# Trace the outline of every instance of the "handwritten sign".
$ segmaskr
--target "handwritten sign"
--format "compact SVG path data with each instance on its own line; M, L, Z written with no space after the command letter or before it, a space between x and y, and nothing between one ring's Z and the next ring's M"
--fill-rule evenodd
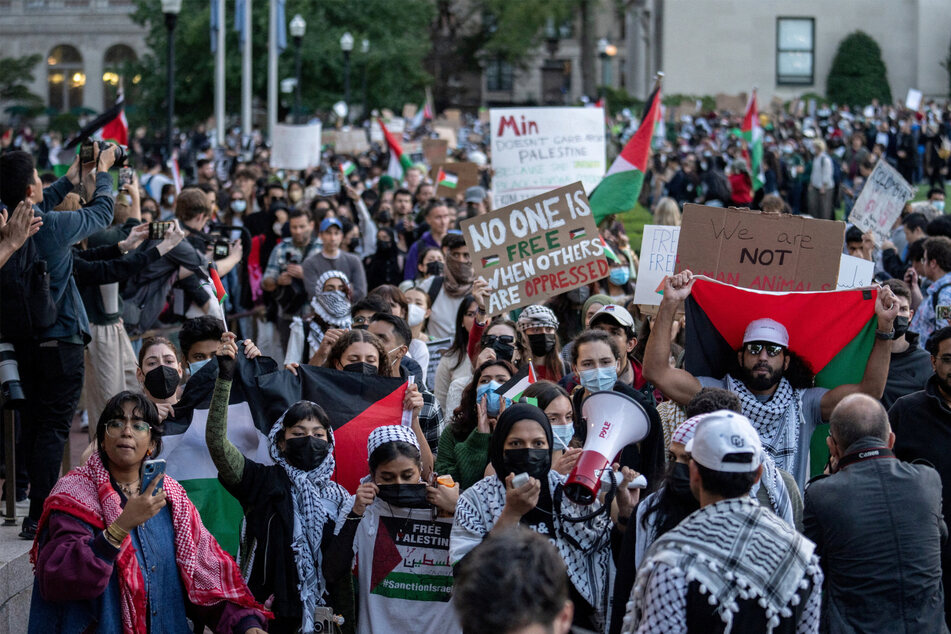
M507 108L490 110L491 154L493 177L493 208L501 208L580 180L587 191L591 191L601 180L606 170L604 113L601 108L547 107L543 108Z
M894 224L898 218L906 201L914 196L915 189L893 168L885 160L879 160L874 168L853 207L849 219L853 224L864 232L871 231L876 244L880 245L889 238Z
M846 254L842 254L841 257L837 285L835 290L846 290L865 287L872 283L874 272L874 262Z
M370 150L370 146L365 131L361 128L352 128L338 131L336 135L335 152L338 154L349 154L356 155Z
M643 229L643 236L640 252L638 278L635 286L634 303L641 305L659 305L662 298L663 283L666 277L675 274L680 227L660 225L645 225Z
M475 275L485 277L493 290L488 301L487 312L492 315L543 302L549 297L563 293L606 277L610 270L582 183L575 183L462 222L461 229L471 255Z
M271 136L271 167L289 170L303 170L320 165L320 123L315 123L311 125L286 125L278 124L274 126L274 131Z
M429 391L435 391L435 378L439 362L446 351L451 347L452 339L447 337L430 341L426 343L429 354L429 361L426 373L426 386Z
M835 290L845 231L844 222L805 218L798 216L686 204L684 210L679 242L677 271L687 270L740 287L781 292Z

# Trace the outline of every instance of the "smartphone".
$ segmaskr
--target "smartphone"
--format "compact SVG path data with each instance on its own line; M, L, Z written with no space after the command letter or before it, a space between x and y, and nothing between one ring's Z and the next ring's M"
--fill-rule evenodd
M171 228L173 223L169 221L154 221L149 223L149 232L148 239L153 240L163 240L167 231Z
M81 145L80 152L80 162L83 164L90 164L95 162L95 151L93 142L86 142Z
M122 167L119 171L119 185L120 189L124 186L132 186L134 178L134 173L132 168L128 167Z
M515 475L512 481L512 489L520 488L529 482L530 477L528 473L520 473Z
M153 460L146 460L143 464L141 478L141 492L143 492L150 486L153 481L159 480L153 492L153 496L163 489L164 482L163 482L166 469L166 459L155 459Z

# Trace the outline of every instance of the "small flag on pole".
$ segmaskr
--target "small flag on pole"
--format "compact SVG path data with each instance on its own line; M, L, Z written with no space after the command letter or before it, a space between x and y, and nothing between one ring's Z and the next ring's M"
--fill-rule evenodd
M530 360L529 363L507 382L495 390L500 396L507 398L514 402L518 402L522 394L529 386L537 381L536 373Z
M354 172L356 168L355 164L351 161L345 161L340 164L339 168L344 176L348 176Z
M614 263L620 264L621 263L618 257L604 239L603 236L599 236L603 246L605 257L610 261Z

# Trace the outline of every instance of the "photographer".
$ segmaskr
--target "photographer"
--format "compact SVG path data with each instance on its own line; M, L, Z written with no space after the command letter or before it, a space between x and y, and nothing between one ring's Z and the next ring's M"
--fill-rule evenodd
M6 210L0 211L0 267L2 267L17 250L22 247L26 240L37 232L42 225L42 219L35 215L31 204L24 200L10 213Z
M0 200L11 210L27 199L45 224L32 240L38 260L44 261L49 275L49 296L56 309L56 319L46 328L37 327L31 332L21 332L14 341L20 376L27 400L23 410L24 430L23 444L31 486L29 515L24 520L20 537L33 540L45 500L58 477L64 448L83 384L84 372L83 346L90 340L88 319L73 275L73 244L108 226L113 216L112 181L108 171L116 161L118 146L103 143L91 145L89 170L96 172L95 190L88 205L77 211L49 213L81 180L79 156L73 161L66 175L44 190L30 153L15 151L0 156ZM2 323L0 329L9 337L18 324Z
M305 210L296 209L289 212L289 227L292 240L283 240L271 253L261 284L262 289L269 292L277 291L275 295L279 309L278 316L278 327L282 348L287 350L291 322L294 316L304 317L309 309L309 300L312 290L305 289L303 269L301 265L311 254L319 251L320 243L314 234L315 223Z

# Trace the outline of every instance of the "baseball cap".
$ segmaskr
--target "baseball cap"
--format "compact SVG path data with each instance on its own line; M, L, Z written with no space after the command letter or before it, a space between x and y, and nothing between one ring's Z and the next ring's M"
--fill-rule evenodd
M335 217L331 217L329 218L325 218L321 223L319 228L320 232L324 232L328 230L331 226L335 226L342 231L343 230L343 226L340 220Z
M481 202L485 199L486 193L485 189L480 186L473 186L466 189L464 201L466 203L474 202L473 203Z
M621 306L614 304L609 304L604 306L599 310L595 314L592 318L590 323L592 327L598 322L610 319L614 321L619 325L623 327L634 328L634 320L628 311Z
M785 327L780 323L774 320L767 318L762 318L751 321L744 332L743 344L750 342L760 342L773 343L788 348L789 344L789 336Z
M706 415L698 424L693 437L687 442L685 449L698 464L717 472L746 473L755 471L761 464L762 445L758 434L744 415L728 410L720 410Z

